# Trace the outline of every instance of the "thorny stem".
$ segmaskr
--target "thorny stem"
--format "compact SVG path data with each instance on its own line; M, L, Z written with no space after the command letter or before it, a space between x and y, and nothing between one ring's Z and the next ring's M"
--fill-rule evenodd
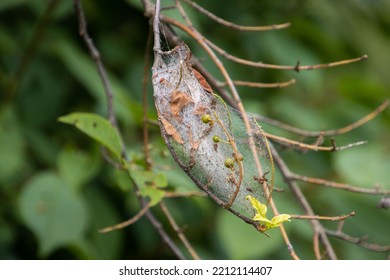
M182 231L177 224L170 213L165 203L162 200L159 205L164 214L167 218L169 222L172 226L178 236L190 254L194 260L200 260L200 258L199 256L183 233Z

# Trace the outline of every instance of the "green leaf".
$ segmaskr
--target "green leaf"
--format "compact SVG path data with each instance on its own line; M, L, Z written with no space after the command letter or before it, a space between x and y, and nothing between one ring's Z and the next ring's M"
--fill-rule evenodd
M95 176L99 169L101 161L100 160L100 155L96 152L92 155L86 153L79 150L77 150L73 147L67 146L60 151L58 158L58 168L60 176L71 188L77 191L86 183Z
M247 196L247 200L248 199L255 210L258 216L264 218L266 217L267 210L267 206L266 205L261 203L255 198L251 196Z
M25 223L37 237L39 241L40 253L44 255L48 254L58 247L69 245L81 239L85 232L88 220L86 208L84 202L69 189L67 185L53 172L45 172L36 175L26 184L20 196L19 207L21 216Z
M164 173L155 172L151 171L139 171L134 169L129 171L131 176L140 189L140 193L141 195L149 197L151 206L153 206L160 202L164 195L165 191L160 189L167 186L168 182L166 177Z
M147 197L150 199L149 203L151 207L157 204L163 199L165 192L165 191L155 188L148 187L140 190L140 194L145 197Z
M108 120L98 115L90 113L73 113L68 115L60 117L59 120L61 122L73 125L92 138L97 141L113 153L119 161L121 158L121 143L118 131L112 126Z
M290 221L291 216L287 214L280 214L282 215L274 216L271 220L271 225L270 223L269 228L277 227L282 223L288 221Z
M259 221L260 223L260 228L262 232L263 232L269 229L277 227L282 223L291 220L289 220L291 216L287 214L283 214L276 216L275 216L270 220L266 218L267 209L266 205L261 203L255 198L251 196L247 196L246 199L249 200L256 212L255 216L253 218L254 221ZM263 225L265 226L261 227Z

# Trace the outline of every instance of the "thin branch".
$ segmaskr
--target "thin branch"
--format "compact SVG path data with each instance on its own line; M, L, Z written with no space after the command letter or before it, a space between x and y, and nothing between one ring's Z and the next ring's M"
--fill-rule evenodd
M257 62L240 58L230 54L207 39L205 39L206 43L212 48L220 54L227 59L243 65L260 68L272 69L279 70L293 70L297 72L305 70L312 70L317 69L334 67L352 63L357 62L364 60L368 58L367 54L357 58L356 58L322 64L301 66L299 62L294 66L286 66L280 65L268 64L261 62Z
M357 238L359 237L353 237L344 233L340 231L334 231L327 229L325 229L326 233L331 236L335 237L348 242L359 245L359 246L368 250L379 252L390 252L390 246L382 246L377 244L371 243L366 242L367 237L363 237Z
M268 26L246 26L238 25L234 23L227 21L219 17L205 9L196 3L192 1L188 0L182 0L185 2L190 5L201 13L205 15L216 22L224 26L234 29L244 31L267 31L271 30L282 29L290 27L291 25L289 22L281 24L276 24Z
M149 126L147 113L148 111L148 104L147 87L149 79L150 60L150 50L152 42L152 34L153 34L151 29L149 29L147 40L144 57L144 64L142 84L142 94L143 116L143 149L146 165L146 170L151 170L152 166L152 160L150 155L149 144Z
M144 205L144 206L135 216L125 221L112 226L107 227L99 230L99 233L105 233L116 230L121 229L130 225L136 222L142 217L144 216L146 212L150 209L150 204L148 203Z
M115 127L117 127L117 123L113 106L113 98L114 98L111 85L109 81L108 76L102 61L100 54L98 50L95 46L91 37L89 36L87 28L87 24L80 0L75 0L73 1L79 24L79 34L83 39L89 51L91 56L94 60L96 64L98 73L101 80L103 84L105 95L106 93L107 103L108 115L110 123Z
M351 212L351 213L345 215L339 216L328 216L310 215L290 215L292 219L298 219L315 220L322 220L335 221L339 221L344 220L350 217L355 216L355 212Z
M313 247L314 253L316 257L317 260L321 260L322 258L320 253L319 242L319 234L316 232L314 232L313 237Z
M200 258L196 251L194 249L185 236L182 231L177 224L170 213L165 203L162 200L159 205L164 214L167 218L172 227L175 231L178 236L192 257L192 258L196 260L200 260Z
M291 172L284 161L279 155L275 149L271 144L270 147L275 162L278 166L285 181L296 198L303 208L306 214L314 216L315 214L309 203L298 185L295 181L290 180ZM324 246L328 256L331 260L338 259L321 223L317 220L310 220L315 234L318 234L321 241Z
M313 184L339 189L351 192L358 193L374 195L388 195L390 194L390 190L382 190L379 188L368 189L366 188L361 188L348 184L338 183L336 182L323 179L304 176L296 174L290 173L291 174L287 177L291 181L298 180Z
M239 86L243 86L257 88L282 88L287 87L291 85L295 84L296 80L294 79L290 79L290 80L285 82L271 83L263 83L255 82L243 81L233 80L234 85ZM221 82L220 85L222 86L226 86L226 83Z
M304 151L306 150L321 151L339 151L362 145L366 143L366 141L361 141L353 143L343 146L336 146L334 140L332 140L332 146L324 147L326 146L319 146L315 145L307 144L281 137L268 133L264 132L264 134L267 138L275 141L284 145L288 147L292 147L297 148Z
M161 4L159 0L156 0L156 4L154 9L155 13L154 11L153 25L154 41L154 45L153 49L156 55L155 54L155 58L156 60L159 56L159 52L161 52L160 33L159 34L160 26L159 27L160 20L160 16Z
M177 247L173 241L166 232L159 221L157 220L150 210L147 210L145 214L149 221L152 225L155 228L162 239L168 247L177 258L181 260L185 260L186 259L179 248ZM138 196L144 208L147 203L142 197Z
M326 136L332 136L344 134L353 130L361 126L370 121L376 117L388 107L390 103L390 100L385 100L382 104L378 106L375 110L355 122L348 125L344 127L336 129L321 131L309 131L305 130L283 123L282 122L265 117L266 116L255 115L255 118L261 122L264 122L282 129L295 134L306 137L317 137L321 135Z

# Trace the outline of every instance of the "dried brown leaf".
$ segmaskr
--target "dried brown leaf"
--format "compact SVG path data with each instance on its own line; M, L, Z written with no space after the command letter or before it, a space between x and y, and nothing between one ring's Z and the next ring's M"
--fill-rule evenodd
M183 108L184 107L193 101L191 97L184 93L179 91L175 91L171 93L170 100L170 109L173 117L175 117L180 123L182 120L182 116L181 118L180 113Z
M172 136L172 137L176 142L180 144L184 144L184 142L181 136L173 125L167 120L162 116L159 117L161 122L162 123L165 130L168 135Z

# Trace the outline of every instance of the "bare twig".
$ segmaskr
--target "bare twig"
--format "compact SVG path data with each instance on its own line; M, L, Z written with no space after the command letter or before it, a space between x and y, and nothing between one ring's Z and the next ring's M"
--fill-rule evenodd
M390 246L383 246L376 244L366 242L367 237L363 237L357 238L359 237L353 237L344 233L340 231L334 231L327 229L325 229L326 233L329 235L340 239L357 245L368 250L379 252L390 252Z
M275 162L278 166L285 181L288 185L290 189L301 205L306 213L309 215L314 216L315 214L312 208L296 182L291 180L290 181L291 172L284 161L279 155L275 149L271 145L272 154ZM318 234L321 241L324 246L328 256L331 259L338 259L331 244L327 236L323 227L318 220L310 220L314 231L314 234Z
M238 86L242 86L258 88L282 88L287 87L293 84L295 84L296 80L295 79L291 79L291 80L285 82L271 83L263 83L244 81L233 80L234 85ZM226 83L220 83L221 86L226 86Z
M201 13L205 15L211 19L224 26L234 29L244 31L266 31L280 29L286 28L290 27L291 24L289 22L281 24L276 24L268 26L246 26L238 25L234 23L227 21L219 17L205 9L196 3L190 0L182 0L185 2L190 5Z
M216 51L220 54L227 59L235 62L241 64L253 67L270 69L281 70L293 70L298 72L300 71L334 67L352 63L357 62L364 60L368 58L367 54L357 58L356 58L339 61L329 63L313 65L307 65L301 66L299 62L294 66L288 66L269 64L261 62L257 62L244 59L234 56L230 54L207 39L205 39L207 44Z
M329 130L321 131L309 131L294 127L290 125L282 123L282 122L258 115L255 115L256 119L262 122L264 122L295 134L300 135L306 137L317 137L321 135L326 136L332 136L344 134L353 130L361 126L370 121L376 117L388 107L390 103L390 100L385 100L382 104L377 107L374 111L368 114L362 118L353 123L341 128Z
M100 230L99 229L99 233L105 233L116 230L121 229L130 225L138 221L150 208L150 204L148 203L149 204L145 204L145 206L133 217L128 220L125 221L112 226L107 227Z
M193 259L198 260L200 259L199 255L197 253L189 242L185 236L182 231L177 224L170 213L165 203L162 200L159 205L164 214L180 239L192 257Z
M288 178L290 181L294 180L298 180L322 186L329 187L337 189L339 189L351 192L366 194L375 195L386 195L390 194L390 190L382 190L378 188L369 189L367 188L361 188L348 184L338 183L336 182L323 179L304 176L296 174L290 173L289 177Z
M308 144L303 143L292 140L282 137L280 137L266 132L264 133L267 138L275 141L286 146L291 147L297 148L303 151L307 150L320 151L339 151L354 147L365 144L367 142L365 141L361 141L353 143L343 146L339 146L339 147L335 145L334 140L332 140L332 146L327 147Z
M108 115L110 123L115 127L117 127L117 123L113 106L113 98L114 98L111 85L109 81L108 76L100 56L100 52L98 50L95 46L91 37L89 36L87 28L87 24L84 13L83 9L82 9L80 0L75 0L73 1L79 24L79 31L80 35L83 39L89 51L91 56L94 60L96 64L98 73L103 85L107 100Z
M320 252L319 243L319 234L316 232L314 232L313 237L313 247L314 253L316 257L317 261L318 260L322 259Z
M355 215L355 212L351 212L351 213L345 215L339 216L330 216L308 215L290 215L292 219L299 219L316 220L322 220L335 221L339 221L344 220Z
M147 210L145 214L149 221L156 230L162 239L168 247L177 258L182 260L186 259L181 251L175 244L173 241L166 232L159 221L157 220L150 210ZM138 196L139 199L144 208L147 203L142 197Z

